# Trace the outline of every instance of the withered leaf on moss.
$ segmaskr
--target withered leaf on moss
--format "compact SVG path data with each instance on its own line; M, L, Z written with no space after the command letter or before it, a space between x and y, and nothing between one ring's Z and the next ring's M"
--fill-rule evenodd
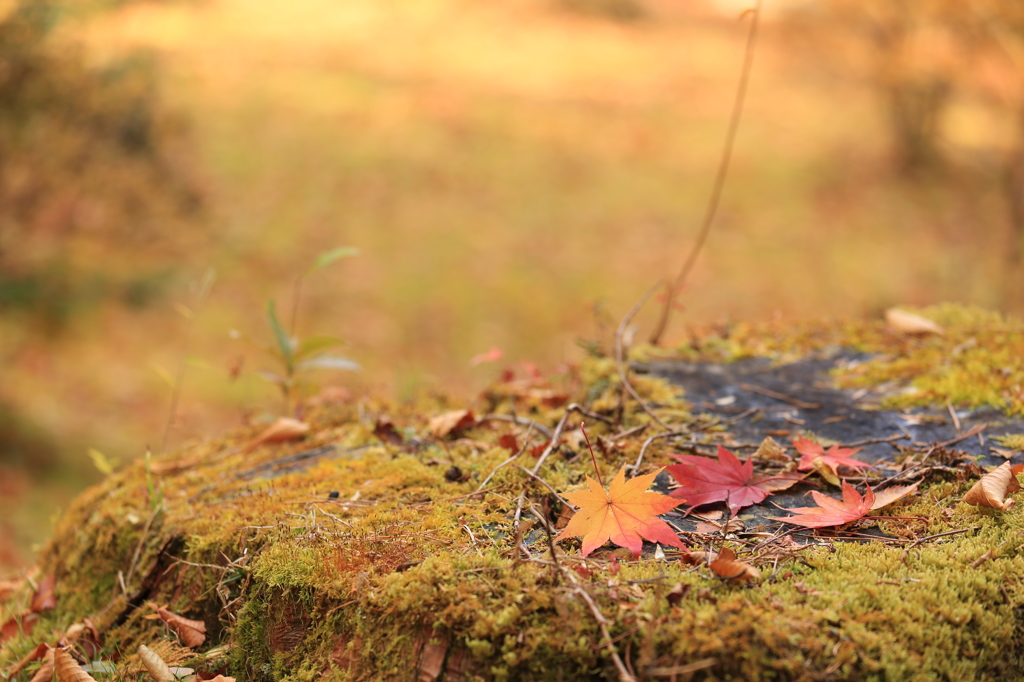
M156 682L174 682L175 678L174 674L164 660L155 652L142 643L138 648L138 656L149 675Z
M243 451L249 452L263 444L289 441L298 439L306 435L310 429L309 425L293 418L283 417L279 418L250 442Z
M733 581L759 581L761 577L760 571L751 564L738 560L734 551L729 547L724 547L718 554L716 559L708 563L710 570L722 579Z
M963 499L965 503L976 506L982 506L1007 511L1015 505L1015 500L1011 498L1007 499L1007 495L1019 491L1021 487L1016 475L1024 469L1024 465L1012 465L1008 461L980 478L968 492Z
M97 682L94 678L84 671L78 663L67 650L59 648L55 650L54 659L54 664L57 682Z
M476 420L472 412L468 410L462 409L447 412L430 419L428 426L430 433L436 438L443 438L451 434L455 434L460 431L476 424Z
M206 626L203 621L188 619L169 611L163 607L154 607L157 615L180 639L186 647L195 648L203 644L206 638Z

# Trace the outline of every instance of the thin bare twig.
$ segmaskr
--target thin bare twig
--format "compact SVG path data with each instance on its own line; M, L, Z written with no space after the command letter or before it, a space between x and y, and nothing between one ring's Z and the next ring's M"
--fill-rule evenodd
M801 409L817 409L822 406L818 403L809 403L763 387L744 383L740 383L738 387L744 390L782 401Z
M629 381L625 370L623 337L626 329L631 321L661 283L659 282L645 293L620 322L616 331L615 344L617 369L621 382L631 396L654 421L666 430L673 430L662 421L647 405L639 395Z
M542 484L564 505L575 510L577 507L567 501L560 495L545 481L537 475L522 467L517 466L516 468L519 469Z
M519 451L496 467L483 481L473 494L479 493L490 481L497 472L499 470L519 457L526 451L531 433L535 425L531 421L526 432L523 439L523 444ZM550 435L550 430L547 434Z
M733 106L722 155L705 215L696 241L675 281L667 283L665 300L658 323L648 340L653 346L658 344L667 326L671 313L674 308L676 292L684 286L702 248L707 238L715 217L728 172L734 145L740 122L752 67L761 12L762 0L756 0L746 45L741 73Z
M921 538L915 541L904 549L904 555L912 549L925 542L938 538L960 534L972 531L976 531L981 529L981 527L969 527L971 528L966 528L943 532Z
M541 433L551 439L552 433L548 427L526 418L513 415L495 414L483 415L479 420L480 422L493 420L502 421L506 421L525 426L532 426L533 429Z
M566 426L569 417L573 412L577 412L589 416L593 414L585 410L578 403L571 403L566 408L565 412L560 420L551 436L550 442L540 456L532 470L532 474L536 475L552 452L557 448L562 433Z
M668 431L649 437L643 445L636 461L632 466L632 470L635 476L643 460L647 448L657 439L682 435L686 435L689 433L685 431Z

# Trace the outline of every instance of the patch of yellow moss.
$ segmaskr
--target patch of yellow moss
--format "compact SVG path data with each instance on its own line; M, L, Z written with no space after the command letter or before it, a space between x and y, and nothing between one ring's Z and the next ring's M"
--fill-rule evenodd
M938 323L943 329L943 334L908 335L891 328L882 320L870 320L737 323L727 328L701 331L691 342L673 352L673 356L696 361L730 362L747 357L768 357L780 363L791 362L815 353L829 353L844 349L870 354L870 359L835 372L837 381L846 387L890 387L889 393L882 403L886 407L941 405L948 401L957 406L975 407L990 406L1017 416L1024 415L1024 321L991 311L949 303L919 309L903 308Z

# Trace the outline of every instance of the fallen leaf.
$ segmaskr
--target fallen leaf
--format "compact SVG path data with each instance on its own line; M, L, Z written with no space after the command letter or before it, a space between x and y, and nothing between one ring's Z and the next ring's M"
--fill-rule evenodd
M55 649L43 644L48 648L43 658L43 662L29 682L52 682L54 675L54 666L55 668L54 657Z
M872 509L875 502L875 496L869 485L866 493L863 497L851 486L843 480L842 485L843 500L839 501L816 491L811 492L814 501L818 503L819 507L791 508L793 509L781 508L797 515L796 517L767 517L773 520L811 528L838 526L860 519Z
M433 418L429 422L428 429L435 438L443 438L475 424L476 422L475 418L471 411L463 409L459 410L450 411Z
M1015 475L1024 469L1024 465L1011 466L1010 462L1006 462L981 477L968 492L963 499L965 503L977 506L982 506L1007 511L1015 505L1015 499L1006 499L1007 495L1018 491L1022 488Z
M681 485L669 494L680 499L691 508L724 500L733 510L762 502L773 492L786 489L804 478L800 475L788 473L771 476L754 476L752 458L742 464L733 453L718 445L718 461L691 455L671 455L680 462L666 468Z
M793 441L794 447L802 456L798 467L798 471L810 471L816 469L815 460L822 460L816 466L827 466L834 476L838 476L838 467L845 466L858 470L866 468L872 469L876 467L850 456L860 451L860 448L841 448L837 445L831 446L827 452L820 444L797 436Z
M897 308L890 308L885 313L886 323L895 330L906 334L915 335L934 334L941 335L945 332L940 325L922 316L904 311Z
M201 645L206 640L206 626L204 622L185 618L169 611L165 608L159 607L155 610L159 617L170 629L176 633L186 647L195 648Z
M231 677L227 677L222 675L218 675L215 677L208 681L211 682L236 682L235 678Z
M281 417L272 424L249 443L243 451L247 453L263 444L281 442L298 439L306 435L310 429L309 425L293 418Z
M472 366L476 366L483 363L495 362L499 360L503 357L502 351L496 347L492 347L489 351L475 355L471 359L469 364Z
M19 617L14 615L0 627L0 645L20 633L27 635L31 633L39 617L37 613L29 612Z
M95 679L85 672L67 650L59 648L55 650L54 659L54 665L57 682L96 682Z
M510 433L508 433L501 436L498 441L499 446L514 454L520 450L515 435Z
M691 590L691 585L688 584L676 583L673 587L667 594L666 599L671 606L678 606L686 595Z
M8 679L13 678L31 662L49 657L51 664L51 671L50 675L52 678L52 648L45 642L40 644L26 655L16 664L4 671L4 673Z
M734 552L730 547L725 547L719 553L717 558L708 564L711 571L721 578L732 581L743 581L748 580L759 581L761 577L760 571L749 563L738 561Z
M728 534L742 532L746 529L745 522L738 518L732 518L723 523L700 521L696 524L695 532L709 534L721 533Z
M694 565L706 564L716 560L718 557L718 552L698 551L692 551L690 552L685 552L680 555L680 560L687 564Z
M626 480L624 465L616 475L607 493L593 477L587 476L589 490L564 493L564 497L580 508L565 527L556 537L556 541L569 537L583 537L581 555L585 557L609 540L618 546L627 548L638 558L641 552L643 539L679 548L685 547L671 527L656 516L677 507L682 501L647 490L660 471Z
M175 676L162 658L155 652L144 645L139 644L138 653L139 658L151 677L156 682L174 682Z
M373 432L376 437L382 441L394 445L403 445L404 439L389 418L385 416L382 416L377 419Z
M32 600L30 607L30 611L34 613L39 613L56 608L57 604L55 593L55 576L49 575L40 581Z
M789 462L791 459L782 445L769 436L766 436L752 456L755 459L778 462Z
M920 481L913 484L902 486L891 486L880 491L873 491L874 495L874 501L870 509L876 510L903 498L917 491Z

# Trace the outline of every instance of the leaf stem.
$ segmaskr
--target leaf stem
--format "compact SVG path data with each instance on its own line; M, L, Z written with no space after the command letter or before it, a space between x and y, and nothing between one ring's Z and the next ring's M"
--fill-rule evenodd
M581 422L581 429L591 454L592 461L599 483L603 488L603 481L597 464L595 455L587 434L585 430L585 422Z

